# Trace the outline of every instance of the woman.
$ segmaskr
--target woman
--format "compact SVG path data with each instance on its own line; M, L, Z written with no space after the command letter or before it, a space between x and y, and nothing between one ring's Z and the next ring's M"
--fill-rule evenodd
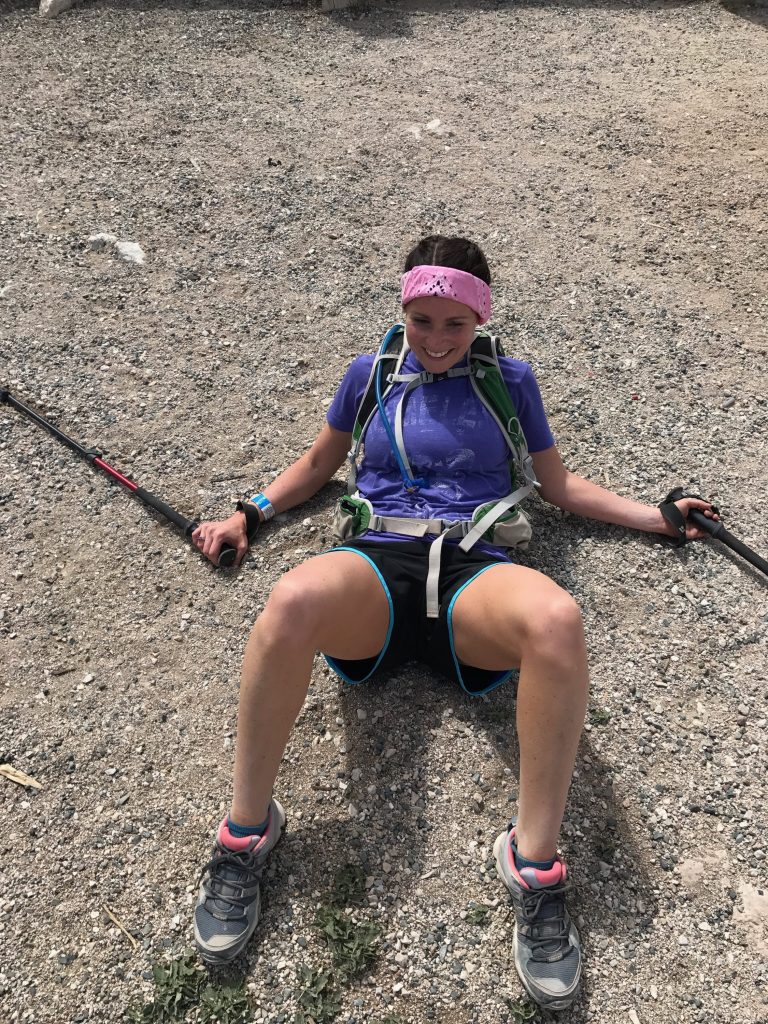
M515 911L514 957L524 988L538 1004L557 1011L576 997L581 977L580 939L565 907L566 867L557 843L587 701L588 668L581 614L572 597L545 575L513 562L499 543L526 541L529 531L515 503L537 482L542 499L570 512L648 532L693 538L700 532L683 521L691 507L713 514L708 502L688 497L663 510L630 501L566 470L556 449L530 365L510 358L478 355L477 329L490 317L490 274L484 254L469 240L439 236L425 238L408 255L402 280L405 327L393 373L386 345L379 357L361 356L352 363L327 413L327 421L310 450L224 522L203 522L193 539L214 563L224 541L235 545L242 560L257 523L307 500L331 479L358 440L360 403L375 392L354 501L340 521L347 542L292 569L278 582L253 629L243 663L233 800L229 815L219 826L213 858L204 870L195 919L196 942L204 960L214 963L230 960L243 949L259 921L259 883L266 858L280 837L286 815L271 792L284 749L308 688L315 654L320 650L343 679L356 683L415 658L456 679L469 693L484 693L519 668L517 708L520 766L518 817L495 841L498 871L511 893ZM515 410L506 424L483 397L482 377L498 370Z

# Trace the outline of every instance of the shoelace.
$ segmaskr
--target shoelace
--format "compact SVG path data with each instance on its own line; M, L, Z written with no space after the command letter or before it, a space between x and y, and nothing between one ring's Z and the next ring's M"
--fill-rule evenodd
M526 936L532 948L532 958L544 962L561 958L564 954L562 947L563 943L567 944L569 929L563 895L570 889L570 885L566 884L537 890L520 890L522 916L530 929ZM548 899L558 906L552 916L538 919L542 904ZM541 935L541 929L550 929L549 934ZM553 943L557 945L557 951L551 948ZM550 946L550 950L544 950L545 946ZM557 931L551 930L557 925Z
M241 893L249 885L260 880L264 869L266 858L250 851L231 851L217 843L217 849L222 852L215 854L203 868L200 874L201 881L207 873L209 877L202 883L206 898L228 904L234 909L240 909L240 915L230 914L229 910L224 911L228 917L245 917L246 900ZM227 877L224 872L225 867L233 870L234 876ZM231 895L224 891L225 886L232 890ZM241 895L237 895L238 888Z

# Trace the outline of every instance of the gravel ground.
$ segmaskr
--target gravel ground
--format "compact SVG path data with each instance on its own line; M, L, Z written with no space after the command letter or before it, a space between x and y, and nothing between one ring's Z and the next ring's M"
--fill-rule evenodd
M240 492L266 482L309 444L349 359L373 346L397 313L397 270L408 244L427 230L468 233L486 248L496 277L494 326L512 353L534 364L562 453L571 468L650 503L681 482L719 500L734 533L766 553L766 169L768 14L764 5L635 2L389 3L324 17L314 3L87 2L53 22L38 20L33 3L0 3L0 130L3 141L0 330L2 382L190 515L220 517ZM151 989L151 966L189 947L195 882L229 795L240 656L251 624L280 573L329 543L330 512L340 481L266 530L242 571L212 570L167 526L8 408L0 410L1 662L0 758L40 781L39 791L0 778L0 1019L4 1022L111 1022ZM766 580L710 542L675 551L637 534L576 519L532 501L536 540L524 560L566 585L585 609L593 675L591 705L563 834L587 962L584 996L562 1022L768 1022L766 847ZM339 1022L502 1022L522 1019L511 953L511 911L492 867L491 842L515 809L517 768L512 687L475 702L417 667L365 690L343 691L320 663L277 785L291 828L272 861L266 911L245 965L257 1022L291 1021L297 1004L296 964L326 960L312 918L338 867L354 862L366 872L368 912L384 932L377 962L344 990ZM143 265L87 244L96 231L142 246ZM135 938L136 950L103 909L107 906Z

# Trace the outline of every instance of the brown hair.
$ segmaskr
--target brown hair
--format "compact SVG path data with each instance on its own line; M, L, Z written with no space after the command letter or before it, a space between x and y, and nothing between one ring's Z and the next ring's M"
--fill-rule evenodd
M443 266L467 272L480 279L490 286L491 282L490 270L485 256L480 247L465 238L456 236L430 235L420 240L411 250L406 257L404 271L407 272L416 266L425 265Z

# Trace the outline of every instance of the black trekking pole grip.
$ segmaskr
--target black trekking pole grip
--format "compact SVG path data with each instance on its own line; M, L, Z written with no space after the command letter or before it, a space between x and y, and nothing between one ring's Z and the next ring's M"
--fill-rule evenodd
M768 575L768 561L763 558L750 548L731 534L720 521L711 519L706 516L698 509L691 509L688 514L688 518L698 527L737 553L759 570Z
M225 542L221 547L218 562L218 566L224 568L228 568L232 566L235 560L237 553L237 548ZM200 524L196 521L187 520L187 525L183 528L186 535L190 540L193 532L197 529Z

